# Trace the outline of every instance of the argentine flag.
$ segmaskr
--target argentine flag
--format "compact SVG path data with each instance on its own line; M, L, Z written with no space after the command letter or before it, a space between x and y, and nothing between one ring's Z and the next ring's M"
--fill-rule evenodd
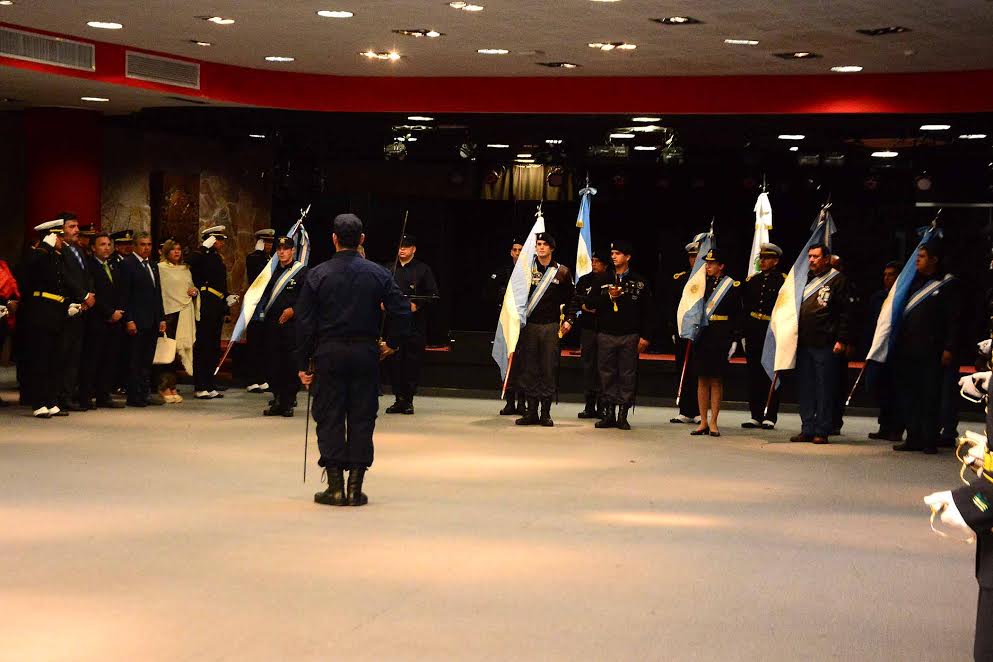
M712 231L703 235L699 241L698 258L695 263L682 293L677 309L676 317L677 321L677 331L680 338L694 341L698 338L701 328L707 324L704 313L706 286L705 257L711 249L716 248L716 240Z
M772 380L776 371L795 369L797 351L799 314L804 289L806 285L809 271L808 252L813 245L822 243L830 248L831 236L837 231L828 206L822 208L811 235L788 274L780 290L771 315L771 319L762 354L762 365Z
M881 308L874 333L871 347L866 358L883 364L887 358L891 339L896 338L897 334L910 294L910 289L916 273L916 258L920 249L935 236L941 237L941 230L933 224L926 228L922 229L922 236L921 240L901 271L895 283L888 293Z
M759 256L761 249L761 244L769 242L770 238L769 232L772 227L772 206L767 192L761 192L758 197L754 207L755 219L755 228L748 266L746 273L746 278L760 271Z
M510 359L516 348L521 329L526 321L526 310L531 283L531 268L535 257L536 235L545 231L544 219L539 208L536 221L524 243L507 285L498 324L493 341L492 356L499 367L502 381L506 382Z
M580 191L581 199L576 225L579 229L579 237L577 249L575 276L576 283L583 276L593 271L591 262L592 254L590 219L590 213L591 197L597 193L596 189L587 186Z
M231 334L230 343L238 342L243 336L261 298L278 264L278 258L274 250L267 267L263 269L248 289L242 298L241 311ZM309 204L306 209L302 210L300 219L294 224L286 236L294 240L297 250L296 260L307 266L311 250L309 236L303 224L310 208Z

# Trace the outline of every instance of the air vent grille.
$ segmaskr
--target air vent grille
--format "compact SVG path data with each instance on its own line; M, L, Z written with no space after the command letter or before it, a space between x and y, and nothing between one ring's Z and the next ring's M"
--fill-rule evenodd
M129 51L126 55L126 78L141 80L196 89L200 89L200 64L179 60Z
M90 71L95 71L95 50L92 44L37 34L4 27L0 27L0 55L12 58L68 68Z

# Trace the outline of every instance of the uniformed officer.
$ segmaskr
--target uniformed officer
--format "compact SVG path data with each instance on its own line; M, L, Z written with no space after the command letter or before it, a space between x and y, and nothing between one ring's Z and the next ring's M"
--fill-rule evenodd
M121 230L110 235L114 243L114 254L110 257L114 263L120 263L124 258L133 253L133 246L134 234L131 229Z
M611 277L607 268L608 260L603 251L595 250L591 258L592 271L579 278L576 284L575 299L573 308L578 309L576 326L580 331L581 360L585 394L585 409L577 415L579 419L603 418L602 410L607 404L600 402L601 392L601 381L597 357L597 309L603 286L608 283Z
M691 344L685 339L679 337L677 331L676 311L684 288L697 259L699 250L699 239L695 238L692 242L685 246L689 266L688 270L673 274L666 316L670 325L670 329L675 349L676 374L677 384L682 378L683 386L683 393L680 402L678 415L670 419L670 423L680 423L687 424L700 422L700 415L697 398L692 394L692 387L697 381L692 363L686 360L686 352L691 350ZM682 373L685 365L685 374Z
M68 412L61 410L57 403L58 389L62 376L62 366L59 360L62 334L70 307L63 269L64 265L60 252L63 246L62 235L52 232L62 227L64 221L60 218L37 225L34 229L42 235L41 241L29 252L19 270L20 285L23 289L23 303L20 310L18 331L24 345L18 359L27 363L18 373L23 382L23 393L36 418L49 418L53 416L68 416ZM78 311L79 305L75 304L73 310Z
M88 256L93 254L92 242L98 233L93 224L80 224L76 243L77 247L81 249Z
M220 253L223 249L226 241L225 226L217 225L206 229L202 234L202 248L190 254L189 265L194 286L200 291L200 318L197 323L196 336L193 350L194 394L197 399L212 399L224 396L216 390L214 375L220 356L221 333L225 317L230 306L237 302L238 296L227 294L227 270Z
M313 384L314 410L320 454L319 465L327 469L328 488L314 495L315 502L326 505L364 506L368 499L362 492L364 474L374 461L373 433L378 409L379 377L378 362L396 350L410 333L412 313L409 303L385 268L360 257L356 249L364 242L361 219L352 214L341 214L334 219L332 237L336 251L332 259L310 270L300 292L295 308L297 340L296 359L300 381L309 388ZM378 340L382 311L386 312L389 322L385 342ZM346 489L343 474L347 470L349 474Z
M296 343L294 305L307 274L307 268L295 259L295 245L292 239L282 236L275 241L278 263L256 307L253 319L262 324L263 338L263 352L265 363L265 380L271 388L274 397L271 405L263 411L263 415L292 417L294 404L300 383L297 375L295 353Z
M604 419L595 423L597 428L631 429L627 419L629 410L635 403L639 354L647 349L653 331L655 318L651 290L647 279L629 269L633 247L630 241L616 241L611 245L612 277L602 285L596 306L598 327L597 340L598 369L606 410Z
M513 238L509 252L510 263L506 264L499 270L490 275L492 285L491 296L497 308L498 314L501 309L509 281L523 246L522 242L518 238ZM510 367L505 394L506 404L500 412L500 415L523 415L526 411L526 397L519 383L521 371L519 362L515 360Z
M266 382L267 366L264 349L264 336L263 323L253 317L246 328L246 350L243 354L245 358L245 377L249 384L246 390L255 393L262 393L268 389L270 385ZM253 251L246 256L245 260L247 285L251 286L259 275L268 264L272 256L275 233L274 229L266 228L255 232L256 243Z
M413 400L416 393L426 340L426 310L432 299L438 297L438 290L433 273L429 266L416 258L417 242L413 234L405 234L401 239L393 276L397 285L405 296L411 297L410 308L414 315L412 333L402 344L396 353L386 361L395 401L385 412L389 414L414 414Z
M118 340L120 349L113 382L114 393L123 394L128 383L130 359L129 355L130 347L125 335L122 324ZM111 269L119 269L122 265L125 258L133 253L133 247L134 233L129 229L113 232L110 236L113 242L114 251L109 259Z
M520 334L517 349L522 363L521 384L527 399L527 412L514 422L518 425L541 425L549 428L555 424L550 416L550 408L557 389L557 372L560 356L560 337L570 330L575 320L575 311L572 307L574 291L573 279L570 270L553 259L555 240L551 234L545 232L536 234L535 258L530 268L530 288L527 306L527 321Z
M751 418L742 424L742 428L753 428L774 429L778 416L779 400L778 389L769 397L771 382L761 362L763 349L773 308L786 276L776 269L783 251L773 243L764 243L760 245L759 260L760 271L747 277L743 290L744 314L742 319L743 333L742 342L746 353L748 381L748 398Z
M740 283L724 273L724 258L717 249L712 249L705 255L706 282L704 314L706 321L694 345L690 360L694 365L697 381L697 398L702 421L690 435L722 436L717 423L723 398L724 379L731 356L734 352L740 335L741 298Z
M63 222L61 228L63 245L61 252L64 280L70 303L79 304L80 312L65 321L65 327L61 333L62 342L59 359L62 370L62 379L58 389L58 404L62 411L83 411L88 408L73 402L77 397L78 379L88 311L95 303L94 284L86 266L87 253L77 244L79 237L80 226L76 215L69 212L63 212L58 216Z
M958 334L960 314L960 295L957 280L950 274L944 273L940 267L941 245L939 240L931 240L920 249L916 258L916 274L911 284L902 319L893 345L894 355L886 361L892 365L903 420L907 432L906 441L892 446L896 451L910 451L919 450L929 454L935 453L940 430L941 376L943 367L951 365Z

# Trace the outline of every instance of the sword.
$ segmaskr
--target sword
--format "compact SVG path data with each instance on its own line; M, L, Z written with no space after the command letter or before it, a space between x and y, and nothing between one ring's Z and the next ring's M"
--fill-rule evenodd
M688 362L692 345L692 341L687 341L687 345L684 357L684 363L682 368L680 380L675 403L677 408L679 406L687 369Z
M303 469L303 482L306 483L307 459L308 453L309 431L309 427L311 404L311 392L310 385L306 385L307 397L305 421L305 443ZM313 357L309 358L307 374L312 376L314 373L314 366L315 362Z
M856 379L853 385L845 402L845 407L849 406L853 396L856 390L865 371L866 367L866 361L858 374Z
M778 373L774 372L773 380L772 378L769 391L763 412L763 421L766 420L771 403L776 387L778 379Z
M393 266L391 272L394 281L395 283L395 275L399 262L399 250L401 246L406 229L409 215L409 209L405 211L400 236ZM380 342L383 342L383 335L385 330L386 316L385 310L384 310L379 334Z

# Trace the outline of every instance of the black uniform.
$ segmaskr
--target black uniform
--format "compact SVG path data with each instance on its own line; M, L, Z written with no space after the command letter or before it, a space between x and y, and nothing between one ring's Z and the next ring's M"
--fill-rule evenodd
M417 311L413 313L412 333L400 346L398 352L386 361L394 396L401 405L410 405L416 393L426 340L426 310L431 303L423 300L417 303ZM405 266L397 262L394 279L401 292L407 296L438 296L439 292L433 273L429 266L413 257Z
M735 281L728 276L722 276L730 281L730 285L722 299L709 316L707 324L702 327L693 348L690 361L694 364L695 372L698 377L725 377L729 363L728 355L732 343L740 340L741 290L739 281ZM709 302L709 298L722 280L715 277L707 277L704 300Z
M298 370L306 372L311 356L316 361L313 386L314 410L320 454L319 466L340 469L368 468L373 462L373 434L378 407L378 337L383 304L389 320L388 346L396 348L409 336L412 317L408 300L404 297L386 269L361 257L355 250L341 250L331 260L311 269L301 290L295 308L297 340L296 362Z
M226 299L228 295L227 284L227 271L223 261L214 248L202 249L192 253L189 260L189 266L194 285L200 292L200 318L196 326L196 338L193 349L194 391L214 391L214 373L220 358L221 332L228 309Z
M77 397L76 392L83 349L83 343L89 312L82 309L77 315L66 319L62 335L62 341L59 360L62 367L62 379L58 389L58 402L61 409L68 410L75 409L69 403ZM92 279L86 267L87 256L85 251L67 243L61 250L64 276L70 303L83 303L86 297L94 291Z
M614 274L612 280L601 284L600 294L596 303L598 327L597 341L598 369L603 399L608 405L626 408L634 405L636 396L639 339L651 337L656 319L651 289L646 278L629 270L622 274ZM610 299L609 286L621 286L622 292L618 298Z
M260 320L253 319L249 321L246 331L247 348L245 367L245 378L249 384L265 384L267 375L263 325ZM246 256L245 260L246 270L246 282L250 286L267 265L271 257L263 250L255 250Z
M931 449L936 446L940 430L939 419L941 397L942 351L954 352L960 316L958 283L952 278L935 292L924 297L919 305L905 312L899 327L892 357L887 358L893 369L901 407L901 416L907 431L906 445L908 449ZM945 277L941 274L926 276L917 274L911 284L908 304L919 290Z
M597 308L601 297L601 289L611 276L605 272L601 273L591 272L579 278L575 287L575 300L572 307L577 310L576 328L580 333L581 361L583 372L584 389L588 409L600 399L602 389L597 350L598 314Z
M109 259L105 264L93 256L89 256L87 266L94 287L95 303L87 316L84 344L85 350L82 358L79 385L79 402L82 407L89 407L94 397L97 405L109 405L114 378L117 373L120 348L124 339L123 318L115 322L110 321L114 311L125 309L124 277L117 266L113 266Z
M519 338L517 352L514 361L521 361L520 383L529 401L541 401L543 409L547 410L557 389L557 369L560 356L558 332L564 305L566 319L571 323L576 319L573 307L574 284L569 269L553 260L545 267L535 258L532 269L532 281L530 293L533 294L548 268L556 271L556 275L533 310L528 316Z
M954 503L966 523L976 534L976 551L975 574L979 587L974 645L974 659L978 662L987 662L993 659L993 484L985 477L981 477L969 485L960 487L952 491Z
M22 391L32 409L57 406L58 387L62 382L62 368L59 355L69 304L61 254L41 241L37 247L29 252L19 270L18 279L22 294L18 333L23 342L23 352L19 352L19 359L27 364L18 372L22 381Z
M692 356L694 349L688 341L678 336L678 325L675 315L684 288L690 275L689 270L673 274L668 306L667 320L669 320L671 335L675 337L674 345L677 374L677 380L683 378L683 395L680 400L679 409L679 414L688 418L693 419L700 416L698 400L692 392L693 388L697 381L697 377L693 361L686 361L686 354L688 350ZM685 375L682 373L685 365Z
M746 279L743 290L742 336L744 341L747 361L749 409L753 420L760 423L767 421L775 423L778 417L779 399L778 389L769 397L771 382L761 362L762 354L773 307L786 275L775 270L753 274ZM769 404L765 412L767 399Z
M281 324L280 319L286 309L292 310L296 302L301 288L307 277L307 268L303 267L291 277L282 277L298 263L292 262L286 266L278 265L258 303L254 317L263 329L263 357L265 366L264 379L269 385L275 400L273 411L291 412L300 384L297 373L295 356L296 340L294 316ZM273 296L275 287L282 280L286 280L281 290Z

